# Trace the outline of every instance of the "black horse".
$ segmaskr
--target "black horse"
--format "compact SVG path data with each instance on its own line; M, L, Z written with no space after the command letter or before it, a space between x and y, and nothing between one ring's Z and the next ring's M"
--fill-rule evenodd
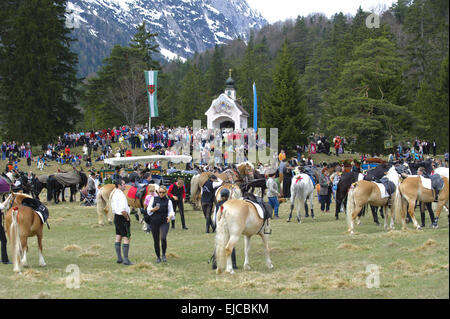
M255 189L256 188L260 188L261 192L261 198L264 198L265 193L267 186L266 187L266 182L265 175L261 173L257 170L254 170L253 176L253 180L249 181L250 182L240 184L240 188L243 194L249 192L253 194Z
M44 188L47 189L47 185L48 179L53 175L42 175L38 177L34 176L31 183L32 185L32 194L34 198L40 200L39 197L40 194ZM47 191L47 202L49 202L52 200L51 193Z
M58 180L58 176L54 175L50 175L47 182L47 187L48 197L49 201L54 200L55 204L59 204L59 197L61 194L61 199L64 203L66 201L64 196L65 188L68 187L70 188L70 202L73 202L75 197L78 190L80 190L87 185L87 177L85 173L80 171L78 172L80 178L80 182L71 184L66 183L62 183Z

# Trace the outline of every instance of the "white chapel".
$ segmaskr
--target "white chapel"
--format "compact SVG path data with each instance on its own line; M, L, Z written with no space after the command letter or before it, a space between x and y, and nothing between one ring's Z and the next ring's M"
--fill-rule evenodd
M225 92L219 95L219 97L212 101L210 108L204 113L207 117L207 129L213 129L232 128L235 130L242 129L246 129L248 126L247 122L249 114L239 103L236 99L236 91L234 88L234 81L231 76L231 69L230 71L230 75L226 82Z

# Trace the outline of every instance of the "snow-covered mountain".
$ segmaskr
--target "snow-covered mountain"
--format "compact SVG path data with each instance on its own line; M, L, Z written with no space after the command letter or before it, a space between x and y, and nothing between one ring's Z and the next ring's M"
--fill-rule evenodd
M184 59L190 57L196 52L201 52L218 44L240 37L247 40L250 28L259 29L268 22L257 12L249 7L246 0L69 0L67 7L67 25L74 28L73 35L79 40L73 44L73 49L79 56L79 74L83 76L96 71L104 58L109 55L111 47L116 44L128 45L139 24L146 20L147 31L158 34L156 39L159 45L162 56L168 59L180 58Z

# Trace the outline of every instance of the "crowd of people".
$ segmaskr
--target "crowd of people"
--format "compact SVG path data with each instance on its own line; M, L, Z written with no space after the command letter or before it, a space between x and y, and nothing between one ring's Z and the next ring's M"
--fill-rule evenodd
M7 160L6 171L17 170L20 159L25 159L30 167L33 160L41 171L49 161L76 166L84 164L88 167L92 166L92 157L96 162L106 158L132 156L134 150L152 151L162 155L191 154L196 150L200 156L200 165L222 169L228 165L230 157L239 162L247 162L249 149L269 146L264 139L254 140L243 131L222 130L219 137L216 133L205 129L193 130L189 128L171 128L162 126L150 129L144 126L134 127L123 126L110 129L64 134L54 143L42 146L42 152L36 152L37 156L33 156L33 150L30 143L3 142L1 148L3 161ZM274 219L279 217L279 198L290 198L290 182L300 166L324 166L325 163L315 164L310 156L304 156L308 153L322 152L329 155L333 146L336 156L343 155L348 144L345 137L335 136L331 141L325 136L314 134L309 145L296 145L293 149L297 155L288 159L285 149L275 155L277 164L276 170L267 173L267 197L274 210ZM187 230L184 214L184 201L186 197L186 190L182 180L177 180L168 189L161 185L157 194L147 199L146 222L153 235L155 253L157 257L157 263L166 261L167 236L171 220L173 229L175 226L175 215L177 208L181 218L182 228ZM113 181L117 190L111 198L111 206L115 216L114 221L116 233L115 246L118 262L127 265L133 264L128 257L130 242L130 209L122 191L131 176L123 169L117 171L113 176ZM436 156L437 146L435 141L430 142L417 139L412 143L399 143L395 152L389 155L389 161L422 161L428 155ZM327 213L335 196L338 182L344 168L338 166L332 174L322 168L320 178L315 182L319 185L317 193L322 212ZM222 184L213 178L207 182L202 190L202 208L207 222L206 233L213 226L206 216L211 215L214 189ZM88 183L88 194L94 196L100 184L99 177L95 172L91 172ZM143 184L150 183L151 175L148 173L141 176L136 176L132 182ZM445 162L437 165L448 166L448 151L444 156ZM2 246L2 262L9 262ZM368 158L369 154L363 154L360 159L362 164ZM82 154L72 152L75 147L81 147ZM283 175L282 181L275 178ZM354 161L352 170L357 168ZM118 143L114 150L113 143Z

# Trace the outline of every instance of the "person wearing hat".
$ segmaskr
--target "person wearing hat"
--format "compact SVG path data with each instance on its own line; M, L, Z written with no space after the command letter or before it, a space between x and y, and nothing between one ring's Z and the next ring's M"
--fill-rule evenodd
M266 173L269 177L266 183L267 189L267 196L269 200L269 204L271 205L274 210L274 218L277 219L279 218L278 211L279 207L278 196L279 195L278 186L274 178L276 174L275 170L270 170Z
M206 233L209 233L209 228L211 227L214 233L215 228L211 220L212 210L215 198L215 190L222 185L223 181L219 179L213 173L208 179L203 186L201 190L201 204L203 213L206 220Z

